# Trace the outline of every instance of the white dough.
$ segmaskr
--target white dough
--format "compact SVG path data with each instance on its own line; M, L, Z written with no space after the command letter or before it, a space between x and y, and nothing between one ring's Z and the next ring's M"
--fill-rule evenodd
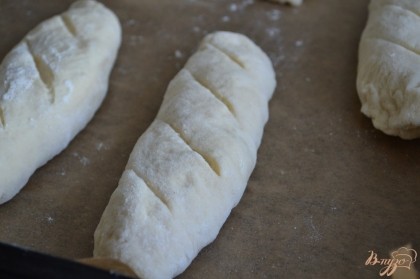
M369 9L369 18L361 39L359 50L359 60L357 82L357 89L362 105L361 111L372 119L374 126L387 134L399 136L405 139L412 139L420 136L420 38L419 34L420 26L420 0L372 0Z
M136 144L117 188L114 192L95 232L94 256L117 259L128 265L142 278L171 278L183 272L202 248L214 240L233 207L239 202L256 162L256 153L261 141L264 126L268 118L268 103L275 87L275 76L270 60L253 42L243 35L227 32L216 32L205 37L198 50L170 83L157 117Z
M78 1L73 4L68 11L43 22L30 32L25 37L4 59L0 68L0 204L8 201L25 185L34 171L64 149L72 139L90 120L102 101L107 91L109 74L116 57L121 39L120 25L115 15L101 4L94 1Z

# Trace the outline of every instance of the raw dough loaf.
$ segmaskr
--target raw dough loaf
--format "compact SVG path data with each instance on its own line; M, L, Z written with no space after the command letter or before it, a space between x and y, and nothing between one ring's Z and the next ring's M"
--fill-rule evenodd
M73 4L68 11L43 22L30 32L25 37L5 58L0 67L0 204L8 201L24 186L34 171L64 149L70 141L90 120L106 94L109 74L116 57L121 39L120 25L115 15L101 4L94 1L78 1Z
M270 61L260 48L243 35L227 32L216 32L205 37L198 50L170 83L167 90L158 115L146 132L140 137L132 152L118 187L112 195L95 232L94 256L118 259L129 266L142 278L171 278L184 271L201 249L214 240L233 207L239 202L256 162L256 154L268 116L268 103L275 87L275 75Z
M396 135L406 139L412 139L420 136L420 39L419 35L420 25L420 0L372 0L369 9L369 18L361 39L359 51L359 60L357 82L357 89L362 105L361 111L366 115L371 118L375 127L390 135Z

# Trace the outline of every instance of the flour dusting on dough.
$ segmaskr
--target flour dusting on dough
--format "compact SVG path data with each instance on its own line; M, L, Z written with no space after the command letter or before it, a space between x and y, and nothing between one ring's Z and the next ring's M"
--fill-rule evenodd
M32 85L37 76L37 72L33 64L22 64L14 62L8 63L5 62L1 64L6 68L0 68L0 72L4 77L3 85L0 88L0 94L3 101L10 101L14 99L20 92L24 92L28 90ZM5 59L12 61L26 54L27 47L23 44L19 44ZM4 91L2 90L4 87Z

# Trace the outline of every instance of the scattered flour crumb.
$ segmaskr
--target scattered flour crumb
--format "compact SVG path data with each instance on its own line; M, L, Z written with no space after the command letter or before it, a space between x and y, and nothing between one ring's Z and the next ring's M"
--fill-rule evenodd
M281 14L280 10L272 10L268 12L267 13L268 18L272 21L276 21L280 19L281 15Z
M313 221L313 217L312 214L306 222L309 225L311 232L309 236L310 239L316 241L318 241L322 239L322 236L319 230L315 225Z
M254 2L254 0L245 0L241 2L238 6L239 9L243 9L250 5L252 5Z
M200 27L196 26L194 26L192 30L194 33L199 33L201 31Z
M51 223L55 220L50 216L49 216L46 218L48 223Z
M103 142L98 142L100 143L97 143L96 147L97 151L98 151L102 150L104 145Z
M285 60L285 56L283 55L276 56L278 55L276 54L270 54L270 58L273 63L274 66L276 66L281 63L281 62ZM281 74L281 72L278 72L278 74Z
M184 57L184 54L179 50L175 50L175 53L174 54L177 59L180 59Z
M236 3L233 3L228 6L228 10L233 13L235 12L239 12L243 10L248 6L253 4L254 2L254 0L244 0L244 1Z
M84 167L90 164L90 160L87 157L83 156L76 152L74 152L73 155L74 157L78 158L80 162Z
M137 21L134 19L130 19L126 21L125 24L125 25L129 27L132 26L133 26L137 24Z
M298 40L295 42L295 46L298 47L304 46L303 45L303 41L302 40Z
M80 161L83 166L87 166L90 162L90 160L88 158L83 156L81 159L80 157Z
M229 6L229 10L232 12L236 12L238 9L238 8L237 4L233 3Z
M99 151L103 150L107 150L109 148L102 142L98 142L96 145L96 150Z
M223 22L229 22L230 21L230 17L226 15L222 17L221 20Z
M280 34L280 29L275 27L272 27L268 28L264 31L266 32L268 36L273 37L274 37Z

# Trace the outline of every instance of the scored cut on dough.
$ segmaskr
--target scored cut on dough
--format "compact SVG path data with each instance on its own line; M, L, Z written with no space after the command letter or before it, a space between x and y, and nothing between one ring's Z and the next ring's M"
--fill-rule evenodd
M72 4L69 10L43 22L27 34L24 38L4 59L0 67L0 204L10 200L26 183L34 171L64 149L75 135L88 123L101 103L107 91L109 75L115 60L121 40L121 28L117 17L103 5L95 1L79 1Z
M372 0L369 7L369 16L367 24L361 38L359 49L359 59L357 79L357 91L362 104L361 112L371 118L374 126L386 134L399 136L404 139L412 139L420 136L420 38L418 34L420 27L420 0Z
M268 103L276 84L274 72L270 61L263 51L244 35L227 32L216 32L205 37L198 50L169 84L163 102L156 118L135 145L118 186L112 195L95 232L94 256L116 259L128 265L142 278L171 278L183 272L202 248L214 240L233 207L239 202L256 162L256 153L261 141L264 126L268 118Z

